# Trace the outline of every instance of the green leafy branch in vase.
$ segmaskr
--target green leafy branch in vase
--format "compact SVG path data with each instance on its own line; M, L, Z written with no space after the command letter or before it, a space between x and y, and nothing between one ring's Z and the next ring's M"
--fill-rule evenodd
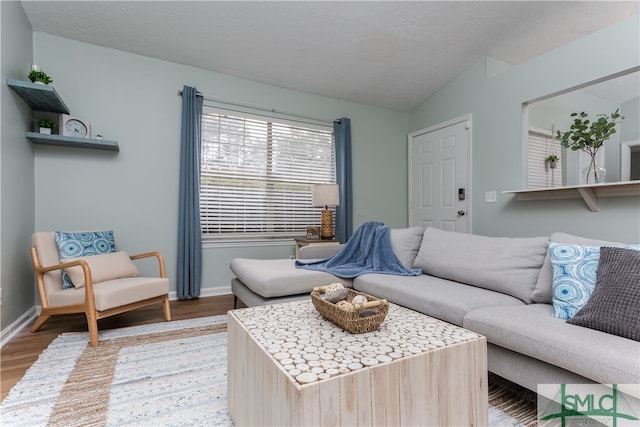
M570 130L565 132L557 131L557 137L561 140L560 145L565 148L569 148L573 151L581 150L590 155L591 159L587 175L588 176L593 172L597 184L599 180L596 164L596 156L598 151L603 145L616 131L616 125L624 119L618 109L610 115L602 114L597 115L597 120L593 121L589 121L588 114L584 112L571 114L574 120L570 127Z

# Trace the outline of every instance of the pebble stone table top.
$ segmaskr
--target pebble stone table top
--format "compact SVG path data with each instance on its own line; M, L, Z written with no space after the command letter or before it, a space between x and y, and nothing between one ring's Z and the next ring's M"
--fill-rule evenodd
M360 334L351 334L321 317L310 300L268 306L261 306L233 311L234 316L247 330L255 340L294 381L301 385L311 383L354 371L455 344L480 338L479 334L391 303L385 319L376 331Z

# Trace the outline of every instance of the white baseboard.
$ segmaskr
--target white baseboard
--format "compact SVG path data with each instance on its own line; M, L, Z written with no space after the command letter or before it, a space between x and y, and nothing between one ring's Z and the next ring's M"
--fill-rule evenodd
M205 288L201 289L200 293L200 297L210 297L215 296L228 295L232 293L230 286L221 286L223 287ZM177 300L177 291L170 291L169 296L170 300Z
M201 297L219 296L224 295L228 295L232 294L231 286L222 286L224 287L207 288L201 289Z
M34 306L26 312L16 320L7 327L2 330L0 334L0 348L1 348L23 329L29 325L37 316L39 311L37 306Z
M0 348L1 348L23 329L29 325L38 315L41 309L40 305L35 305L26 312L10 325L2 330L0 333ZM222 286L224 287L207 288L201 289L200 297L208 297L232 294L230 286ZM177 300L177 292L172 290L169 294L170 300Z

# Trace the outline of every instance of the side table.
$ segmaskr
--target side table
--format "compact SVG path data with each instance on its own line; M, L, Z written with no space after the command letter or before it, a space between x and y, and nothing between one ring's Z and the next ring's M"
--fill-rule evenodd
M295 257L299 259L299 252L302 247L307 246L335 246L340 244L340 241L336 240L322 239L315 239L295 238L296 245L295 252Z

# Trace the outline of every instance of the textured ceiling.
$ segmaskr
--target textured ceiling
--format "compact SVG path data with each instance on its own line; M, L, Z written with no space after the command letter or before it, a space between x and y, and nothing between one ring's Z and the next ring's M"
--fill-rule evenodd
M299 1L295 2L148 1L22 1L33 30L262 82L290 89L403 111L410 110L485 55L516 65L589 34L638 14L639 2L470 1L370 2Z

